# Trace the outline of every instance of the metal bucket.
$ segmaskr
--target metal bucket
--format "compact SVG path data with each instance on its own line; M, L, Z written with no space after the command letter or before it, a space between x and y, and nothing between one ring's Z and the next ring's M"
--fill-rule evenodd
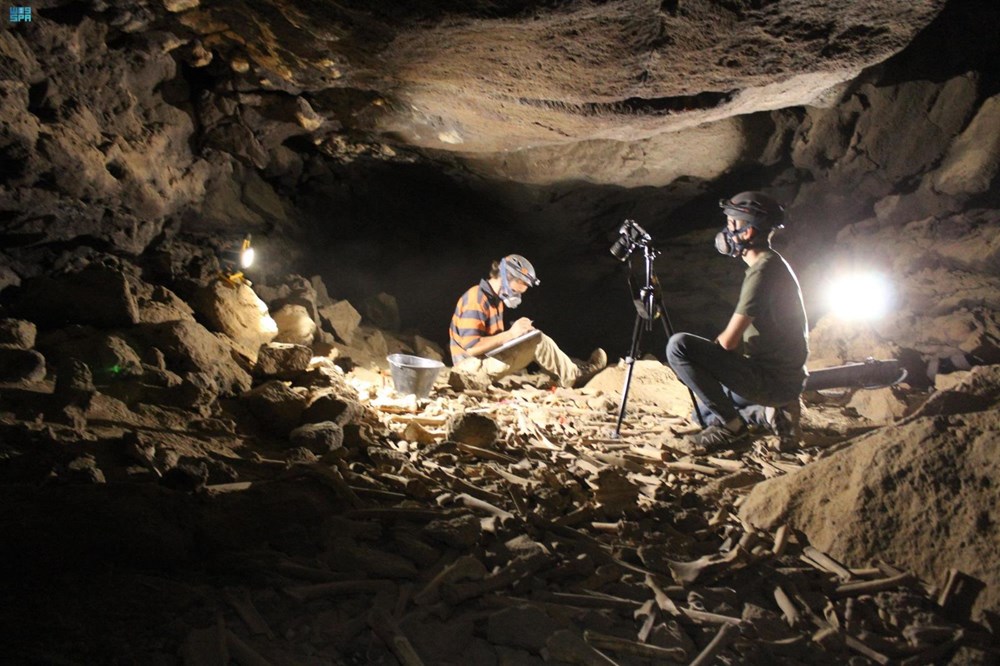
M396 353L387 357L395 389L399 394L413 394L419 399L427 398L440 372L446 366L440 361L416 356Z

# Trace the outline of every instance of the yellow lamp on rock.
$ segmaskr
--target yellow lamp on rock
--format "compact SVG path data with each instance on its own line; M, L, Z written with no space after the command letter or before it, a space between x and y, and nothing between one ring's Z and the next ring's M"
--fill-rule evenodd
M235 286L242 284L251 284L245 277L244 272L252 266L255 258L255 252L251 244L251 234L246 234L240 243L224 249L220 252L220 257L223 267L223 275L226 280Z

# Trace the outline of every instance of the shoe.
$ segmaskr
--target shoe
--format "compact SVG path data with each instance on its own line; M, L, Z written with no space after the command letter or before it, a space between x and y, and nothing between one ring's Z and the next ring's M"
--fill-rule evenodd
M710 452L717 450L732 448L751 439L751 431L743 424L738 432L734 432L722 425L711 425L697 433L690 435L685 438L692 449Z
M797 446L802 441L801 420L801 405L798 399L780 407L766 407L765 412L765 419L768 429L778 438L783 450L787 447Z
M585 364L578 365L579 374L573 383L573 387L581 387L587 382L596 374L607 366L607 356L605 350L598 348L593 351Z

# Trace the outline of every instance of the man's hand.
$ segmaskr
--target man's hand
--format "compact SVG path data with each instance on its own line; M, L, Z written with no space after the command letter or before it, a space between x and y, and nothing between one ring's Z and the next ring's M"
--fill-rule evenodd
M522 317L515 321L511 326L509 330L510 335L510 339L514 339L531 331L534 330L533 321L527 318Z

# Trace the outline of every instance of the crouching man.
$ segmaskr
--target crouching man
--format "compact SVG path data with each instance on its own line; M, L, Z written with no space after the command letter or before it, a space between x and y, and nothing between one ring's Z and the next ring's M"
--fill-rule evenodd
M493 380L524 369L532 362L536 362L545 371L555 377L561 387L571 387L581 385L608 363L603 349L595 349L586 364L576 364L545 334L541 333L492 357L486 354L519 337L536 330L531 320L521 317L507 329L504 323L505 308L516 308L528 288L539 284L534 268L523 256L512 254L494 262L488 277L466 291L458 301L449 330L451 356L455 371L473 373L484 371Z
M716 237L716 248L722 254L741 259L747 265L737 306L726 328L713 340L686 333L672 335L667 347L667 361L678 377L696 396L698 409L706 426L702 431L688 437L688 446L694 450L712 450L729 448L751 437L745 418L764 421L786 443L799 437L799 399L806 375L805 365L808 354L808 328L801 292L796 276L783 257L770 247L771 232L784 226L784 209L775 199L761 192L743 192L719 203L727 218L725 227Z

